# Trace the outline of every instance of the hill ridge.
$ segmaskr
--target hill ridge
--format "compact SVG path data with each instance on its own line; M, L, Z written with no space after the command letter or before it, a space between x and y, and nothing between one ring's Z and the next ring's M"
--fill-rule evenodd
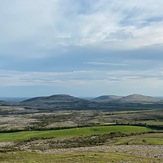
M159 98L137 94L133 94L126 96L106 95L100 96L96 98L88 100L89 99L80 98L65 94L54 94L56 95L38 97L32 98L24 101L20 103L20 105L27 108L40 109L49 109L53 110L58 109L63 109L68 110L66 109L77 110L82 110L89 109L93 110L100 109L117 109L129 107L141 106L145 106L149 105L152 107L153 105L162 106L163 104L163 100Z

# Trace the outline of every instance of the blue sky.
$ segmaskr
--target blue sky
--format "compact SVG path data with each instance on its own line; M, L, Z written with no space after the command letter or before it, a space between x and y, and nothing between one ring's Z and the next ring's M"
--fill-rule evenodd
M156 96L163 96L163 12L162 8L163 4L163 0L127 0L123 1L117 0L33 0L6 0L0 2L0 91L0 97L24 97L58 94L62 93L77 96L96 96L106 94L126 95L134 93Z

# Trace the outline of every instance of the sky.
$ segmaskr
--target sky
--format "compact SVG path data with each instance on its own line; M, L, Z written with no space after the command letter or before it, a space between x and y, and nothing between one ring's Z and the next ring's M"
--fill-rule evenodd
M163 96L163 12L162 8L163 4L162 0L63 0L0 0L0 97L29 97L58 94L68 94L80 97L93 97L103 95L127 95L135 93L153 96Z

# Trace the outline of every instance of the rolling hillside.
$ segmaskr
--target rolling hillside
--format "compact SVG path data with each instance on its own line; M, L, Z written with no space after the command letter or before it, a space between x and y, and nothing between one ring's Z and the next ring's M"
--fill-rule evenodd
M121 99L123 96L107 95L102 95L104 96L100 96L96 98L92 99L92 101L97 102L113 102L115 100Z
M22 102L21 101L21 105L33 108L46 109L85 109L83 108L88 106L86 105L90 102L88 100L82 99L68 95L62 94L58 94L60 95L55 95L44 97L37 97L26 100Z
M127 96L123 96L125 97L120 96L110 95L100 96L91 100L88 100L79 98L64 94L60 94L58 95L47 96L41 97L37 97L26 100L20 103L20 105L26 107L26 108L39 109L47 109L56 110L61 109L61 110L65 109L78 110L92 109L90 110L102 109L106 110L113 109L111 110L124 108L129 109L133 107L162 107L163 101L162 99L153 97L136 94L134 94Z
M123 97L116 101L116 102L123 103L158 103L162 101L160 98L158 98L147 96L142 95L138 94L133 94L125 97Z

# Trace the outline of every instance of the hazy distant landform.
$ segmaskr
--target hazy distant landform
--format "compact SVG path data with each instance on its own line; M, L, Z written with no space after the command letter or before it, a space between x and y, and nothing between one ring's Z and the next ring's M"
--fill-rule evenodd
M49 162L61 162L65 163L70 162L92 162L90 163L99 162L115 162L119 163L124 162L133 162L137 163L142 162L154 162L158 163L163 162L163 99L159 98L135 94L125 96L105 95L90 99L79 98L64 94L37 97L26 99L20 102L19 101L0 101L0 162L13 162L13 160L17 162L36 162L40 163Z
M106 110L122 110L140 108L142 107L148 109L152 107L155 108L159 108L163 107L163 99L161 98L146 96L138 94L134 94L126 96L106 95L101 96L91 99L87 99L75 97L69 95L63 94L59 94L57 95L45 96L26 99L24 101L24 98L20 99L12 100L10 102L1 100L0 105L10 105L23 106L29 109L38 109L49 110L47 109L54 110L62 110L66 109L75 110L85 110L90 109L101 110L99 109Z

